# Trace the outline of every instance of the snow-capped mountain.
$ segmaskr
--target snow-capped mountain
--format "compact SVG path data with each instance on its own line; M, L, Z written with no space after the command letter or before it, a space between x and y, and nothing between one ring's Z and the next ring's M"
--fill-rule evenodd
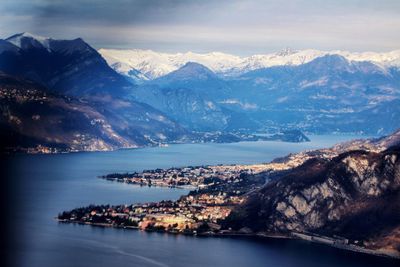
M64 150L105 150L124 147L133 147L190 139L190 133L167 115L148 105L127 98L127 94L131 92L132 84L110 67L98 52L80 38L69 40L57 40L25 33L21 33L0 41L0 111L0 139L10 145L23 149L43 145Z
M80 38L72 39L74 40L54 39L49 37L45 37L36 35L26 32L22 33L16 34L6 39L6 41L10 43L23 50L36 49L46 49L50 53L57 53L70 54L79 52L82 53L91 52L91 47Z
M348 132L387 133L397 129L399 125L400 77L400 68L384 68L367 61L351 61L342 56L335 54L322 56L303 64L266 67L247 72L238 76L221 78L202 64L190 62L172 72L159 78L154 79L132 89L132 96L137 100L148 104L168 114L177 121L190 129L201 131L235 129L250 129L254 127L292 127L306 131L317 133ZM256 122L243 128L243 122Z
M21 49L32 48L32 47L39 48L45 48L50 51L50 42L53 40L50 38L36 35L26 32L25 32L23 33L16 34L8 38L7 37L7 41L13 44Z
M134 80L140 79L145 80L154 79L167 74L183 66L188 62L195 62L204 65L216 73L223 76L229 76L241 74L250 71L267 67L287 65L299 65L307 63L319 57L330 55L340 55L350 61L366 61L371 62L383 68L394 67L400 67L400 50L382 53L372 52L355 53L346 51L324 51L311 49L296 51L289 49L285 49L277 53L255 55L247 57L241 57L225 53L215 52L201 54L192 52L171 54L167 53L161 53L150 50L146 50L134 49L130 50L100 49L99 52L116 71L129 77L132 70L134 70ZM140 73L141 77L136 74Z
M78 96L86 96L97 94L120 96L124 94L126 88L133 86L124 77L113 70L95 49L80 38L69 40L59 40L35 35L28 33L19 33L0 41L0 71L12 75L20 76L40 83L53 90L63 94Z
M96 50L79 38L72 40L59 40L22 33L0 41L0 71L10 75L32 80L60 94L89 99L114 99L110 103L120 108L120 115L129 119L127 123L121 122L118 127L125 128L128 124L136 128L136 119L146 121L146 116L126 107L126 103L135 103L145 110L153 107L187 129L197 131L245 131L293 128L315 133L350 132L387 133L399 127L400 79L400 50L384 53L354 53L342 51L295 50L287 49L271 54L242 57L217 52L204 54L188 53L168 54L145 50ZM125 77L135 81L136 85L132 85Z
M111 66L120 73L127 75L132 69L139 71L148 79L154 79L165 75L178 69L189 62L195 62L204 65L216 73L227 72L231 70L233 66L239 65L242 60L240 57L222 53L216 52L204 54L200 54L191 52L174 54L160 53L150 50L133 49L129 50L103 49L98 49L99 53L104 57L110 66ZM115 64L119 62L119 66Z

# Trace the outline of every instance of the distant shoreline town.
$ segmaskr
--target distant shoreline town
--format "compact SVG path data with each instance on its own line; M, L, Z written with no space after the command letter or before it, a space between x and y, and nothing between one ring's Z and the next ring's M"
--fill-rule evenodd
M301 239L345 249L369 254L399 258L395 240L389 235L383 235L378 239L365 238L363 227L359 232L353 229L350 235L346 229L318 231L320 225L336 223L340 226L343 222L337 218L346 218L360 224L358 213L350 214L342 209L344 200L363 212L365 207L369 211L371 207L376 208L375 202L390 209L396 209L396 196L389 190L396 190L393 173L396 169L399 152L397 145L400 135L400 130L391 135L380 139L360 140L339 144L331 148L300 152L276 159L269 163L246 165L215 165L176 167L165 169L144 170L140 172L107 174L98 178L124 183L142 186L181 187L194 189L174 202L170 200L151 203L124 205L92 205L62 212L56 217L59 222L134 229L181 234L208 236L259 236ZM382 188L376 188L375 174L389 186ZM396 220L396 214L384 214L388 220ZM384 231L396 233L390 226ZM363 177L364 183L360 185L357 180ZM344 175L349 178L347 182L342 179ZM350 185L348 181L357 181ZM353 193L356 189L361 193ZM386 199L381 198L385 193Z
M294 164L300 164L293 157L289 165L282 163L272 163L249 165L190 166L181 168L158 169L129 173L116 173L100 176L101 179L142 186L154 186L176 188L190 188L195 189L187 195L182 197L176 201L164 201L152 203L113 206L107 205L92 205L60 213L56 219L61 223L74 223L94 226L141 230L151 232L164 232L172 234L178 234L213 237L249 237L299 239L347 250L379 256L398 258L396 256L363 247L358 243L342 237L337 236L333 238L310 233L299 233L294 231L284 234L264 232L254 232L250 229L244 228L237 231L230 229L223 229L223 222L229 215L233 208L243 203L250 191L257 190L264 184L262 180L249 181L248 176L255 175L261 173L270 172L272 180L274 171L284 171L288 169ZM222 192L222 188L227 192Z

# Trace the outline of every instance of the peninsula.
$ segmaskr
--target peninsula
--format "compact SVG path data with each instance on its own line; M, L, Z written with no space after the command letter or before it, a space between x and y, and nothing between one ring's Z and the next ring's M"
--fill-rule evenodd
M400 258L400 201L399 197L400 187L400 130L392 135L378 140L354 141L337 145L331 148L292 154L269 163L249 165L228 165L204 166L149 170L138 173L105 175L101 178L128 183L149 186L167 186L171 187L190 186L194 189L188 194L175 201L112 206L108 205L93 205L62 212L56 218L61 222L93 225L208 236L228 236L235 235L292 238L307 240L359 252Z

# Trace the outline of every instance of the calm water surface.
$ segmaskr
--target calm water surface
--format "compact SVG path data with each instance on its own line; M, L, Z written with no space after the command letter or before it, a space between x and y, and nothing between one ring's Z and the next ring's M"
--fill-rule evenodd
M138 231L84 226L57 223L53 218L61 211L91 204L120 204L175 199L188 192L182 189L152 188L115 183L95 178L111 172L139 171L152 168L165 168L176 166L230 163L256 163L269 161L276 157L299 151L329 146L340 141L351 139L355 136L312 136L312 142L296 144L277 142L246 142L230 144L202 144L172 145L166 148L150 148L110 152L80 153L52 155L15 155L10 166L12 172L6 177L14 182L8 190L13 197L13 211L9 219L13 224L12 265L29 267L84 266L169 266L173 267L208 266L230 267L241 266L245 267L304 266L310 267L317 266L397 266L398 262L390 260L346 252L331 248L299 241L245 239L235 238L207 238L171 235L158 233L147 233Z

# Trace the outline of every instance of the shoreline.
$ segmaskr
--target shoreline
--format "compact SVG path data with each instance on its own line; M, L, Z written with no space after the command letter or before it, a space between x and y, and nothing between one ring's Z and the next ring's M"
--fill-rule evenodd
M176 235L180 235L204 237L237 237L252 238L275 239L300 240L309 242L310 243L319 244L331 247L342 250L369 255L394 259L400 260L400 255L396 255L393 253L387 253L358 246L350 244L341 244L339 239L335 239L328 237L292 232L288 235L268 233L250 233L228 232L222 232L218 233L210 232L201 233L187 232L181 232L161 231L140 229L139 227L135 226L118 226L110 224L102 223L97 223L74 221L59 219L57 217L53 218L59 223L67 224L71 224L88 225L94 227L122 229L135 230L149 232L155 232ZM322 241L326 238L328 238L338 242L329 243Z
M149 187L168 188L175 189L192 190L196 190L198 187L190 185L183 185L179 186L173 185L152 184L150 185L141 183L137 183L129 182L122 181L116 178L105 178L100 176L97 178L101 179L114 183L120 183L125 184L142 187Z
M228 144L246 142L270 142L297 143L302 143L313 142L312 138L310 141L304 141L296 142L277 140L242 140L234 142L179 142L181 141L162 143L161 147L159 144L155 144L141 145L129 147L118 147L107 149L98 149L92 150L88 149L76 150L66 150L62 149L58 151L51 151L47 152L39 151L34 151L28 152L27 149L35 149L34 147L24 148L14 148L16 147L9 148L0 152L0 154L9 155L53 155L66 154L83 153L106 152L110 152L128 150L132 150L148 148L165 148L163 145L169 146L172 145L204 144ZM345 132L341 133L334 132L332 133L325 133L321 134L315 133L305 135L308 137L332 135L333 136L353 136L348 140L368 139L377 137L373 134L371 134L348 132L350 133ZM54 149L54 147L47 147L50 149Z

